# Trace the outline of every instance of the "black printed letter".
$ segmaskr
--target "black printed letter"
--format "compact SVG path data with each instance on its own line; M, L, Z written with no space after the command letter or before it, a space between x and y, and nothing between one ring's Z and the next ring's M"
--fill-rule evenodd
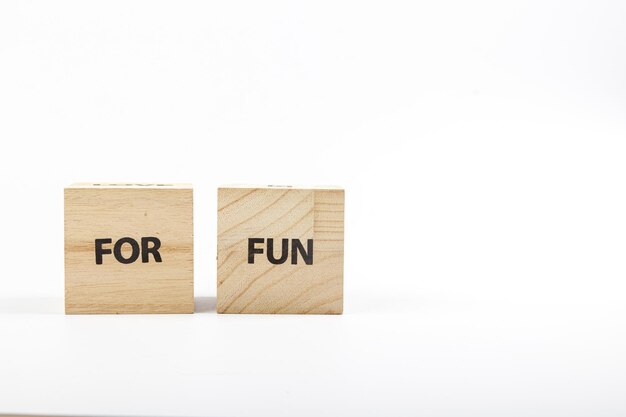
M262 254L264 249L260 248L255 248L255 244L264 242L264 238L249 238L248 243L248 263L250 264L254 264L254 254Z
M156 262L162 262L160 254L158 251L161 245L160 240L156 237L142 237L141 241L142 251L142 263L146 263L149 262L149 254L152 254ZM153 246L151 247L148 246L149 243L153 243Z
M138 259L140 252L139 243L138 245L137 241L129 237L120 238L116 243L114 247L114 255L117 260L121 263L126 264L132 263ZM129 258L125 258L122 256L121 249L122 245L126 243L131 245L132 250L131 254Z
M112 243L112 239L108 238L103 238L105 239L95 239L95 252L96 264L99 265L103 263L103 254L110 254L112 253L111 249L103 249L101 245L106 244Z
M302 255L303 259L307 265L312 265L313 261L313 239L307 239L307 248L306 253L303 246L299 239L292 239L292 245L291 264L297 264L298 251Z
M273 238L268 238L267 243L267 256L269 261L273 264L281 264L286 261L289 254L289 239L282 239L282 250L281 255L278 259L274 257L273 249L273 245L274 241Z

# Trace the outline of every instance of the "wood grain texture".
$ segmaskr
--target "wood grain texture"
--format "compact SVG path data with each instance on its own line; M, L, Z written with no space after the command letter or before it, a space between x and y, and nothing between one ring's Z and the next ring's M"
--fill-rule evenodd
M300 314L341 314L343 310L343 254L344 232L344 189L336 188L242 187L223 187L218 190L218 226L217 313ZM254 264L248 262L248 238L272 238L275 242L274 254L279 258L281 253L281 239L299 239L303 242L313 238L313 262L310 266L301 261L293 265L289 260L281 264L271 264L267 258L267 242L258 245L265 253L255 255Z
M176 313L194 313L193 279L193 190L189 184L74 184L65 190L65 314ZM95 239L111 237L112 243L106 246L112 249L116 241L124 236L139 240L149 236L157 237L161 243L159 250L162 262L155 262L152 256L147 264L140 259L133 263L125 264L117 262L113 254L103 255L102 264L97 265L95 261ZM123 245L122 254L128 258L131 251L130 245Z

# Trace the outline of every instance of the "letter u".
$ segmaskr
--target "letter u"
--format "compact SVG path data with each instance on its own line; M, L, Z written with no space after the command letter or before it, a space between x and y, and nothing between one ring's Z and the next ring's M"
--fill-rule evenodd
M284 263L287 259L289 254L289 239L282 239L282 250L281 255L278 259L274 257L274 238L267 238L267 257L270 263L275 264L280 264Z

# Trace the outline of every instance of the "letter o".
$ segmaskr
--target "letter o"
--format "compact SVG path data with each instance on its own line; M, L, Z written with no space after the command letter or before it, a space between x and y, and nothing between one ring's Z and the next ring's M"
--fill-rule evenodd
M125 237L120 239L115 243L114 250L114 255L117 261L124 264L129 264L135 262L138 258L140 254L140 250L139 245L137 241L129 237ZM129 258L124 258L121 251L122 247L126 243L130 244L132 249L131 254Z

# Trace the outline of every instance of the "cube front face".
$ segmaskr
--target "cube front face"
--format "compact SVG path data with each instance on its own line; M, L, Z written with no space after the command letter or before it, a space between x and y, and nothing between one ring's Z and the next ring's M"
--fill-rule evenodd
M234 187L218 189L218 230L217 313L300 314L342 314L343 308L344 189L336 188L323 188L302 189L286 187L267 187L255 188Z
M182 184L127 185L103 184L75 184L65 189L65 309L67 314L176 313L193 313L194 307L193 288L193 193L191 186Z

